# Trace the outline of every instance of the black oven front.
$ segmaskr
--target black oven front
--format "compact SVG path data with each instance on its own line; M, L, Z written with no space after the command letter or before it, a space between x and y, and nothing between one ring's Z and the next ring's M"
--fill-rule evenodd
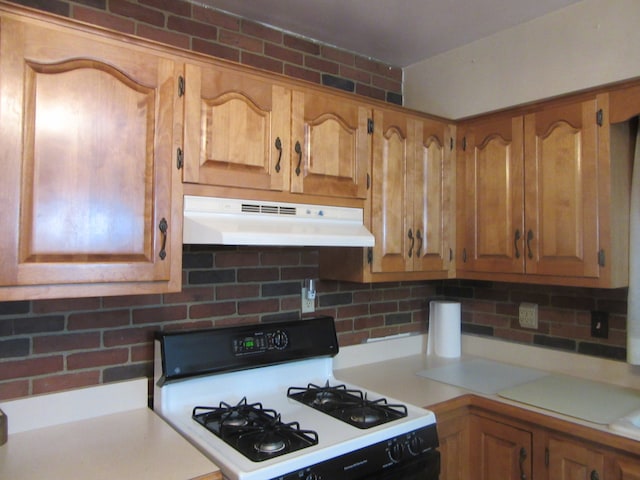
M440 454L438 450L438 440L435 424L421 428L325 461L277 478L277 480L327 480L331 479L350 480L438 480L440 471Z

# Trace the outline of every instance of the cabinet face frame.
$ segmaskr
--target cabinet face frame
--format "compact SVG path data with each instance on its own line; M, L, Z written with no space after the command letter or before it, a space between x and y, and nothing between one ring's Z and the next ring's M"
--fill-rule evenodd
M85 296L94 292L173 291L180 288L182 201L179 177L174 168L174 153L181 140L174 126L174 112L180 109L176 86L183 66L173 59L142 48L132 47L136 55L116 41L39 21L4 14L1 18L0 85L4 107L0 111L2 154L6 174L1 181L6 210L0 221L6 234L0 242L2 265L0 297L8 299L66 296ZM99 224L86 224L86 219L100 220ZM92 94L88 86L98 90Z

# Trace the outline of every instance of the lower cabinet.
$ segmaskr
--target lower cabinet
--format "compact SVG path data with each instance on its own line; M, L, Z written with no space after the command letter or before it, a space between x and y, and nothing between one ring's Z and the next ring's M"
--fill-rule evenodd
M640 443L606 432L492 400L471 395L428 407L436 413L442 466L440 480L640 480Z
M531 453L532 449L532 433L528 431L478 416L473 415L470 419L470 463L473 467L474 478L478 480L513 479L530 479L532 471Z
M614 480L640 480L640 459L624 456L618 456L613 459L611 477Z
M547 449L548 453L548 478L556 480L600 480L604 478L605 459L605 455L601 452L590 447L572 440L551 436L548 441L548 445Z
M469 462L463 460L468 457L469 447L469 417L466 413L462 414L454 412L452 418L441 418L439 415L437 424L439 440L439 448L441 455L441 467L440 480L465 480L470 478L469 466Z

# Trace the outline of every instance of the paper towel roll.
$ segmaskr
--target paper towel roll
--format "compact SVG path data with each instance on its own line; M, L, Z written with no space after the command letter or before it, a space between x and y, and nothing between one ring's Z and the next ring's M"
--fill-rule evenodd
M461 306L460 302L446 301L431 301L429 305L429 323L427 347L427 355L433 355L446 358L455 358L460 357L461 351Z

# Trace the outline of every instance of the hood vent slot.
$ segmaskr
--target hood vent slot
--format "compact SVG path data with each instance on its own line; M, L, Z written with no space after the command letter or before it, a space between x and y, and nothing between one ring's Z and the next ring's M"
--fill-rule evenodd
M241 212L246 213L250 213L284 215L296 215L296 207L290 207L274 205L252 204L246 203L242 203Z

